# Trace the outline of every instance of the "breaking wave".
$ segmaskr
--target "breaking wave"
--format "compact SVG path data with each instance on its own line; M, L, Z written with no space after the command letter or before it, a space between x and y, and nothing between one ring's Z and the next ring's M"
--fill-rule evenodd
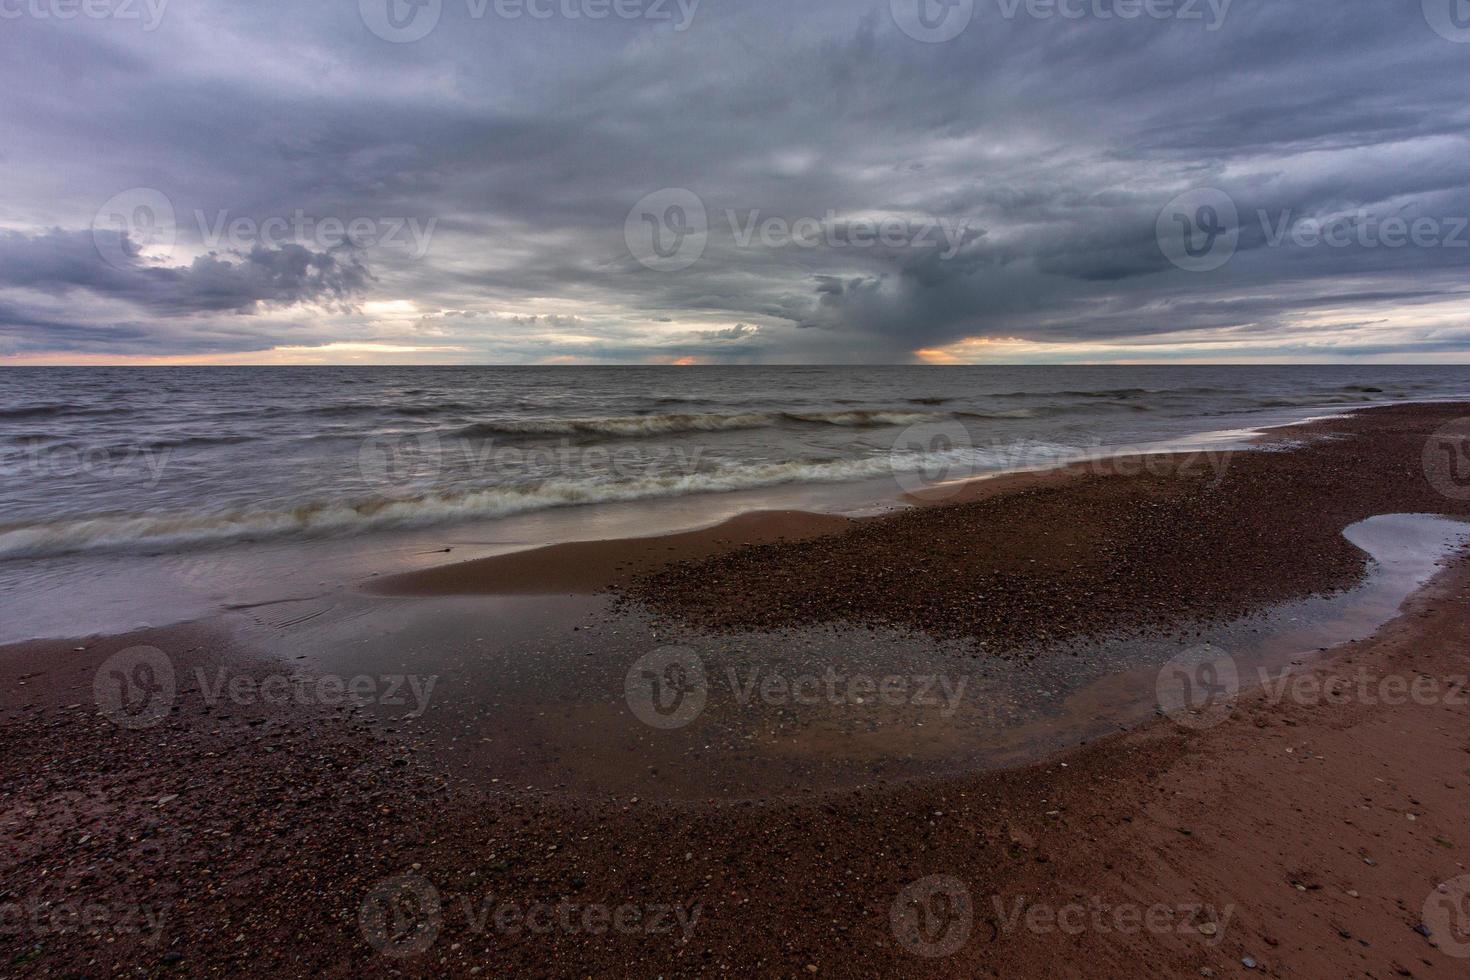
M1074 448L1032 442L1023 461L1005 450L960 448L945 451L881 454L857 459L724 465L695 473L648 476L616 481L601 479L553 479L529 484L414 495L402 499L381 497L340 504L314 503L283 510L241 510L223 513L115 515L0 526L0 559L46 557L78 553L202 547L244 540L339 536L384 529L421 527L500 517L549 508L743 490L795 483L816 483L879 478L896 473L942 472L951 480L1022 465L1037 465L1077 454Z

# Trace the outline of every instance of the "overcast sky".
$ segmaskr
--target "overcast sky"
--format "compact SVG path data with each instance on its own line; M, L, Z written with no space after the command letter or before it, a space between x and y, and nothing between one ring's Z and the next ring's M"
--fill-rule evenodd
M0 363L283 362L498 363L1470 360L1470 1L1456 0L624 0L0 0Z

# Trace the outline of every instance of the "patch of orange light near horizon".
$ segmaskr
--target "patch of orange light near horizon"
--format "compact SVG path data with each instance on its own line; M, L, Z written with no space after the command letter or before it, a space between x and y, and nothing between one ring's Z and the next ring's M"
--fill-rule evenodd
M282 345L257 351L210 354L157 356L78 353L41 353L0 356L0 365L23 366L228 366L328 364L407 354L455 354L467 352L467 348L456 346L424 346L363 342L334 342L321 345Z

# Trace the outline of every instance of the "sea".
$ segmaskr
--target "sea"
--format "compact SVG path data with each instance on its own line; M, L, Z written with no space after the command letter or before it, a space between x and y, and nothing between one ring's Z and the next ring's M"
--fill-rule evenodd
M568 541L618 539L713 525L749 510L800 509L859 515L910 506L914 490L936 500L971 477L1154 449L1202 452L1218 463L1271 427L1380 404L1470 397L1470 368L1446 367L669 367L401 367L0 369L0 643L41 639L59 672L99 644L123 645L95 676L99 707L123 665L146 661L181 686L218 684L173 666L191 658L260 654L297 676L418 679L433 686L432 706L365 705L445 771L490 787L653 799L753 798L1017 763L1155 716L1160 670L1189 643L1230 650L1242 673L1309 661L1319 649L1371 634L1465 537L1462 526L1417 515L1382 515L1344 532L1375 559L1361 588L1296 602L1236 622L1181 624L1178 633L1099 639L1024 663L985 657L967 645L900 630L819 625L723 636L663 620L599 594L401 596L366 587L374 578ZM829 669L872 677L946 677L970 692L957 714L841 703L745 705L722 677L823 677ZM639 719L629 684L649 657L673 650L709 666L709 705L687 729L656 731Z
M548 509L798 487L819 507L823 489L879 480L902 489L1131 448L1173 443L1380 403L1458 397L1470 392L1470 369L1455 366L1081 367L1024 366L743 367L425 367L17 368L0 370L0 562L43 560L62 555L220 548L244 541L321 539L486 521Z

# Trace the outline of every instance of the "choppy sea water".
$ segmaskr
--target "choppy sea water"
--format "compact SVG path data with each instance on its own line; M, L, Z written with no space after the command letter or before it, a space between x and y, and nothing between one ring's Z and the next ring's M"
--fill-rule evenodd
M217 548L235 542L348 536L402 528L445 526L541 510L792 485L835 485L891 477L899 489L1167 441L1209 431L1241 429L1378 403L1460 397L1470 391L1470 371L1462 367L912 367L311 368L9 369L0 372L0 562L92 553Z

